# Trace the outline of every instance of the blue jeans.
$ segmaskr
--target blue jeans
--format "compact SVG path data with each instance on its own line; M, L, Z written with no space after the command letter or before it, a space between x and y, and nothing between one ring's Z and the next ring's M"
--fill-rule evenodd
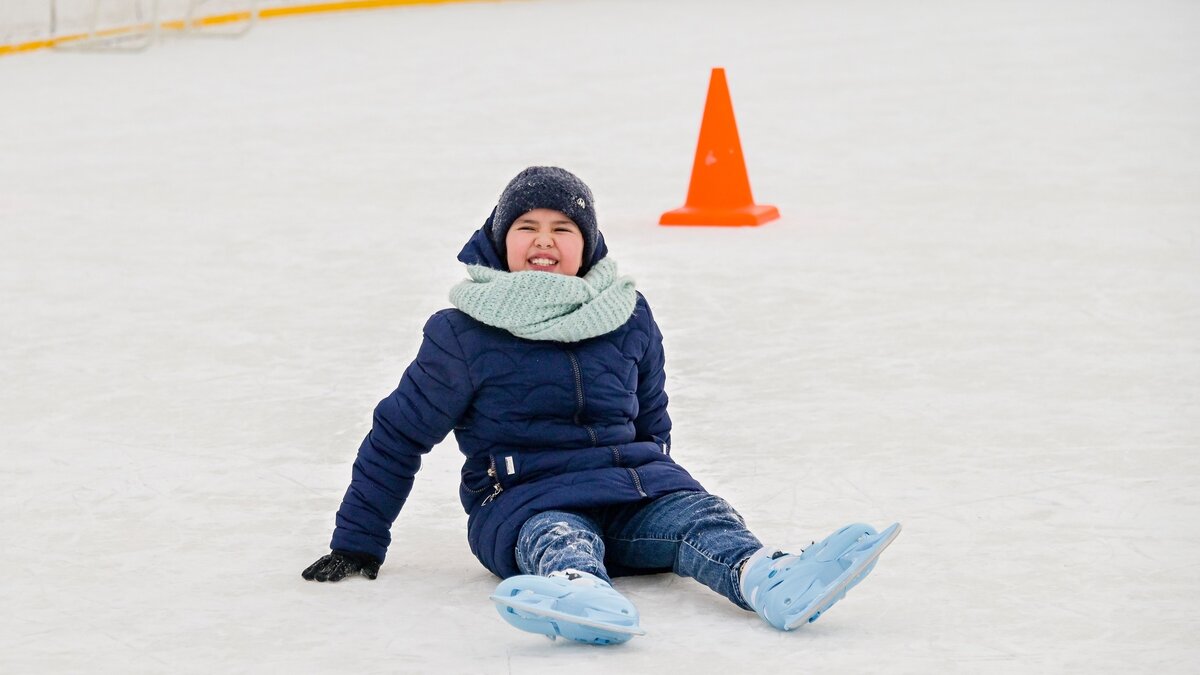
M676 492L652 501L583 511L549 511L538 514L524 523L519 534L516 557L519 568L526 574L546 575L552 572L573 569L589 572L608 581L614 576L672 571L681 576L692 577L744 609L751 609L742 596L739 586L740 565L763 544L746 528L743 517L720 497L702 492Z

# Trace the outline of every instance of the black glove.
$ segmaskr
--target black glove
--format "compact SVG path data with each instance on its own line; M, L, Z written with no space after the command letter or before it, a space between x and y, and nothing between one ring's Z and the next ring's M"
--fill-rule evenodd
M381 562L370 554L338 550L333 550L330 554L323 556L303 571L302 575L304 579L322 582L328 581L335 582L344 578L348 575L360 574L372 580L376 579Z

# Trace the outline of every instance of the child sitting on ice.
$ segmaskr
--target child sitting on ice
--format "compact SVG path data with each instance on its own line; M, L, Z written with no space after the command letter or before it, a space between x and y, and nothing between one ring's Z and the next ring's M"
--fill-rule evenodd
M373 426L359 449L350 484L336 517L330 552L302 572L305 579L332 582L357 573L374 580L390 542L389 529L408 496L423 455L453 430L464 459L459 495L467 514L469 547L485 567L503 579L492 596L503 619L523 630L598 644L620 643L641 632L636 608L610 585L611 576L668 571L695 579L784 631L816 619L871 570L879 554L899 533L898 523L879 533L868 525L848 525L796 556L764 547L729 503L709 493L671 456L662 336L647 303L630 278L619 276L598 228L591 191L577 176L557 167L529 167L508 183L491 215L458 255L471 277L451 290L453 308L437 312L425 324L423 344L395 391L376 406Z

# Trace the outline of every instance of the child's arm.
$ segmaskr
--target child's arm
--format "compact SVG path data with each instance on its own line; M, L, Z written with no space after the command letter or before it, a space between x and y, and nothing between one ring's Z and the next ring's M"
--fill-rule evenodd
M664 445L664 452L669 450L672 425L667 409L668 399L665 389L665 356L662 343L662 334L644 297L639 294L639 306L636 311L643 313L647 322L650 341L644 354L638 363L638 383L637 396L639 404L639 412L634 424L638 440L651 440L656 439Z
M397 389L375 407L372 428L360 446L353 468L352 479L336 517L336 527L331 544L332 549L370 555L382 563L391 540L390 527L400 511L410 492L423 455L447 436L465 412L474 393L464 354L449 319L439 312L425 324L423 341L416 358L406 370Z

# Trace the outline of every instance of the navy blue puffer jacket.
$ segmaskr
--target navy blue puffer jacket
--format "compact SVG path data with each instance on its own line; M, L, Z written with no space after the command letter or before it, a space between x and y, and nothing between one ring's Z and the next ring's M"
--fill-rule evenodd
M459 493L468 518L468 539L472 551L489 570L502 577L519 574L514 553L519 529L528 518L545 510L590 508L644 501L678 491L703 491L703 487L669 456L671 426L664 389L662 337L645 300L640 294L633 315L622 327L608 334L576 343L530 341L481 323L456 309L441 310L428 320L417 357L406 370L397 389L375 407L373 427L359 448L351 482L337 515L331 548L369 553L383 560L390 541L390 527L408 496L423 455L453 430L465 459ZM505 269L485 233L487 225L475 234L459 256L461 261ZM596 260L606 253L602 239Z

